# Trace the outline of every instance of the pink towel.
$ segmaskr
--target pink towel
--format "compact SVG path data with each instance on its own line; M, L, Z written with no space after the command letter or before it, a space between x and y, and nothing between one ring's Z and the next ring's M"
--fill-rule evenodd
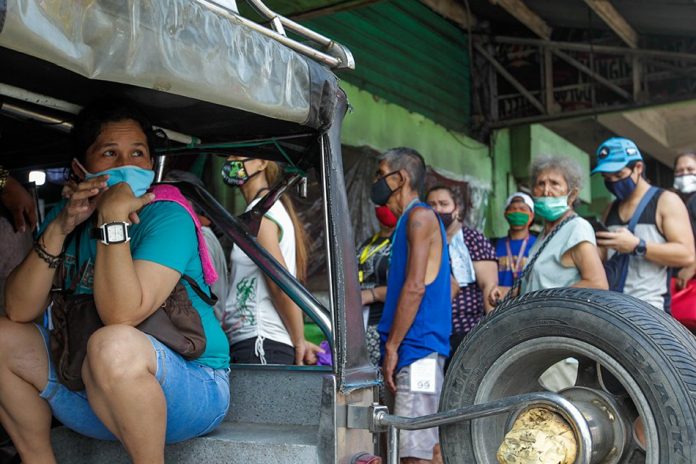
M201 230L201 224L197 215L194 211L190 203L177 188L171 185L160 184L151 188L150 191L155 194L155 198L152 202L161 201L171 201L183 206L193 219L195 225L198 241L198 248L206 284L211 285L217 281L218 277L217 273L212 263L209 253L206 241Z

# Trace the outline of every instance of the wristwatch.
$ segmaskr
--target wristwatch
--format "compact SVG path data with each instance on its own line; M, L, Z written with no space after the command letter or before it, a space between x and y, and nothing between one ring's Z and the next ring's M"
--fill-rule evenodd
M94 239L100 240L104 245L117 244L130 241L129 231L130 225L126 222L112 222L110 223L106 223L93 229L92 230L91 237Z
M635 248L632 253L634 256L643 257L645 256L647 252L647 248L646 243L644 239L639 239L639 243L638 244Z

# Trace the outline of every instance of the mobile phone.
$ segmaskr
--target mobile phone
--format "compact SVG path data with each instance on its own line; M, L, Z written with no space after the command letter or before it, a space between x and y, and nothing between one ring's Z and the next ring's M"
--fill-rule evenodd
M595 233L600 232L610 232L609 228L600 220L597 219L593 217L589 217L585 219L592 225L592 226L595 232Z
M74 157L71 164L72 168L70 172L70 179L75 182L79 183L85 180L89 173L83 165Z

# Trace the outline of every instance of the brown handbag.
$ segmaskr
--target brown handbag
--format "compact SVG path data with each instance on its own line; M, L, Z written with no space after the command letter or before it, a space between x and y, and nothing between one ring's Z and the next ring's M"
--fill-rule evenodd
M103 325L96 308L93 295L89 294L74 295L74 285L71 292L52 291L51 319L53 324L50 340L51 355L59 381L72 391L84 390L84 384L81 377L81 371L87 348L87 343L92 334ZM138 329L154 337L188 360L196 359L205 351L206 339L200 316L192 304L184 285L180 280L164 304L139 325ZM212 306L218 301L214 294L210 296L203 292L194 280L183 274L182 279L186 280L201 299Z

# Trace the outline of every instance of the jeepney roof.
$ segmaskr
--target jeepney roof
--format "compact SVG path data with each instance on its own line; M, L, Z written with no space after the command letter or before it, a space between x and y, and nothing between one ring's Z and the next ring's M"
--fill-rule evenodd
M224 140L231 134L244 133L248 136L284 135L324 129L330 126L339 89L337 78L329 69L249 27L242 19L232 14L221 14L194 0L170 0L166 2L139 0L127 2L104 0L91 2L22 0L0 1L0 82L81 105L97 96L112 92L124 93L143 104L159 125L186 132L206 140Z

